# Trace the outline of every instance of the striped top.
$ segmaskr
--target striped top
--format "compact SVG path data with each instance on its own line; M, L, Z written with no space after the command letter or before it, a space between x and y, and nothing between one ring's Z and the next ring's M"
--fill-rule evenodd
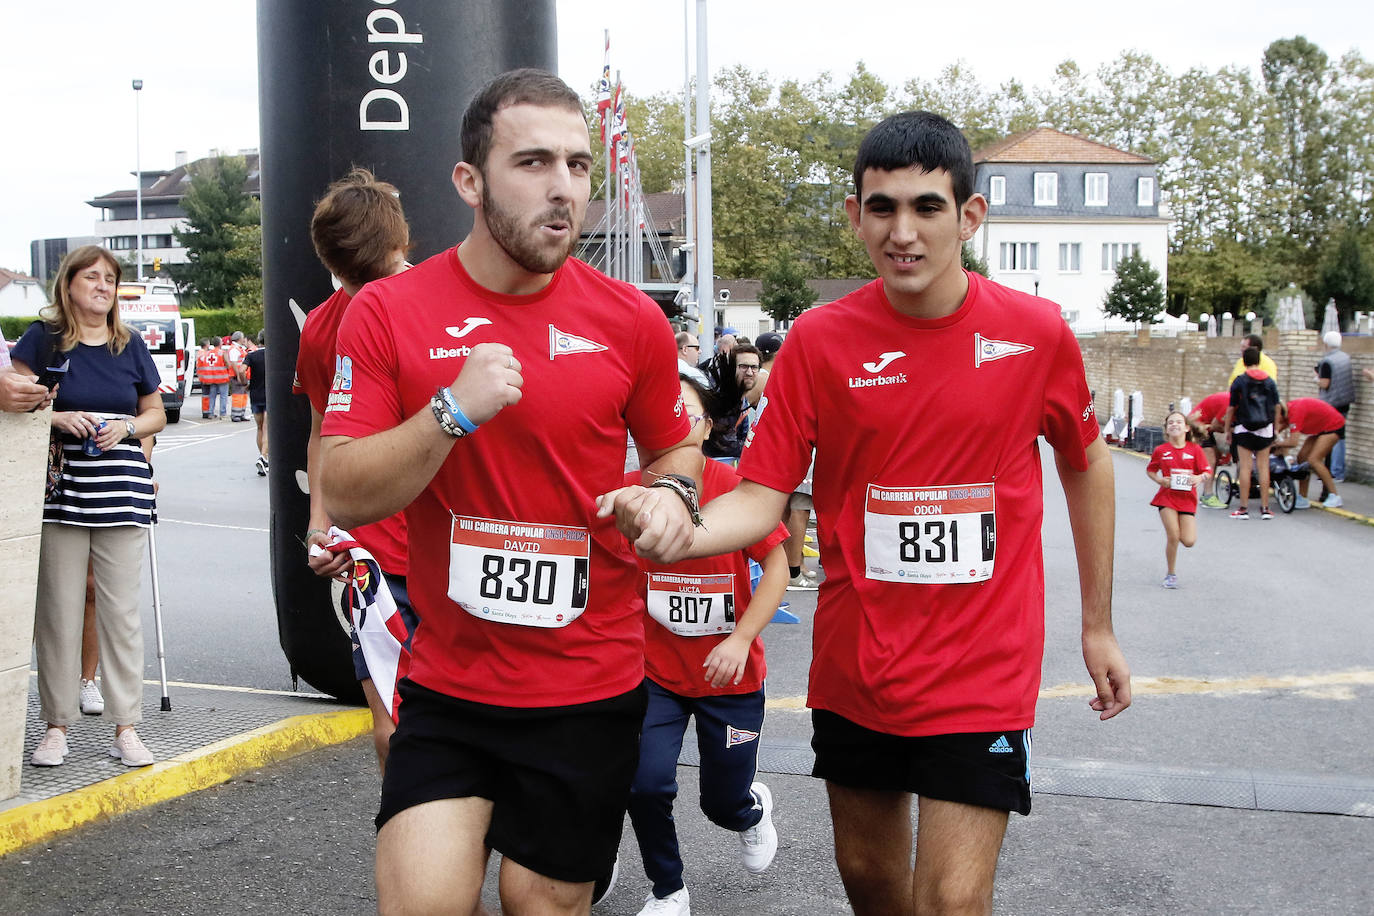
M64 442L64 463L61 489L53 501L44 504L43 522L99 527L126 526L150 527L157 519L151 469L136 439L126 439L100 455L92 457L83 452L81 442Z

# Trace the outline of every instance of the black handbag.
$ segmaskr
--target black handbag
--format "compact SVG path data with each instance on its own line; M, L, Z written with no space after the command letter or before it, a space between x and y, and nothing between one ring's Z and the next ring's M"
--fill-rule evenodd
M60 493L65 463L65 456L61 434L56 430L51 430L50 437L44 495L45 504L53 502ZM44 332L42 340L41 352L43 357L40 362L43 367L52 365L56 351L56 335L48 325L40 320L33 323L43 327Z

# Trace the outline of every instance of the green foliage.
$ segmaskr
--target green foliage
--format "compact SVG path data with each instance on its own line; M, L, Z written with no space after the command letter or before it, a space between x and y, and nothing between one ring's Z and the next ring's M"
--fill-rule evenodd
M0 316L0 332L6 340L15 341L19 338L33 321L38 320L38 315L25 317L19 316Z
M1143 256L1132 254L1118 262L1115 282L1104 298L1103 306L1106 314L1137 322L1150 323L1165 306L1165 292L1158 272Z
M807 284L807 273L799 261L789 255L782 255L775 259L762 274L761 280L760 305L776 322L787 322L793 320L814 303L818 293Z
M1316 271L1316 280L1306 288L1316 303L1320 314L1328 300L1334 300L1343 326L1348 326L1356 310L1365 311L1374 307L1374 264L1362 243L1361 234L1355 229L1344 229L1324 246Z
M182 309L182 317L195 320L195 333L200 340L212 336L225 337L238 330L250 335L255 335L263 326L261 312L243 312L233 308L219 309Z
M978 256L971 243L964 243L961 249L961 266L966 270L987 277L989 276L989 267L986 261Z
M182 205L187 215L187 228L173 231L179 243L188 250L189 263L171 267L174 280L194 291L199 301L213 308L233 302L240 280L261 273L260 229L255 256L251 242L240 229L260 226L260 207L244 190L248 172L246 161L241 157L223 157L198 162Z

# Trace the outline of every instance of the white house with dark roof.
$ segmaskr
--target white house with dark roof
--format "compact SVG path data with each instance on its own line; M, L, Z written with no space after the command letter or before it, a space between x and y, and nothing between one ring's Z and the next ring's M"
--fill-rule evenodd
M49 304L44 285L37 279L18 272L0 268L0 316L9 317L22 317L37 316L39 311Z
M1115 280L1116 265L1127 254L1139 253L1159 271L1162 283L1167 281L1168 228L1171 220L1160 197L1156 163L1147 157L1049 128L1038 128L1011 136L974 152L975 189L989 200L988 217L971 241L977 254L987 263L991 278L1004 285L1054 300L1076 331L1095 331L1116 320L1103 316L1102 301Z
M146 170L142 171L142 221L144 274L151 274L154 258L160 258L163 265L188 263L188 252L176 243L172 230L185 227L186 213L180 204L191 184L190 169L203 160L188 162L186 152L177 152L175 166L170 170ZM101 238L103 244L118 256L132 262L136 259L138 229L136 187L104 193L86 203L101 210L101 217L95 224L95 234ZM243 192L260 198L259 157L256 149L232 151L211 151L209 158L238 155L245 158L249 169Z

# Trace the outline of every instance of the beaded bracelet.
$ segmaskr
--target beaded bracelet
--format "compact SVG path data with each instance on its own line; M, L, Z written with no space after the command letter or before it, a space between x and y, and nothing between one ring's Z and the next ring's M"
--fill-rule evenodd
M462 429L464 435L470 434L478 428L478 424L474 423L465 415L448 385L438 389L437 395L442 399L447 410Z

